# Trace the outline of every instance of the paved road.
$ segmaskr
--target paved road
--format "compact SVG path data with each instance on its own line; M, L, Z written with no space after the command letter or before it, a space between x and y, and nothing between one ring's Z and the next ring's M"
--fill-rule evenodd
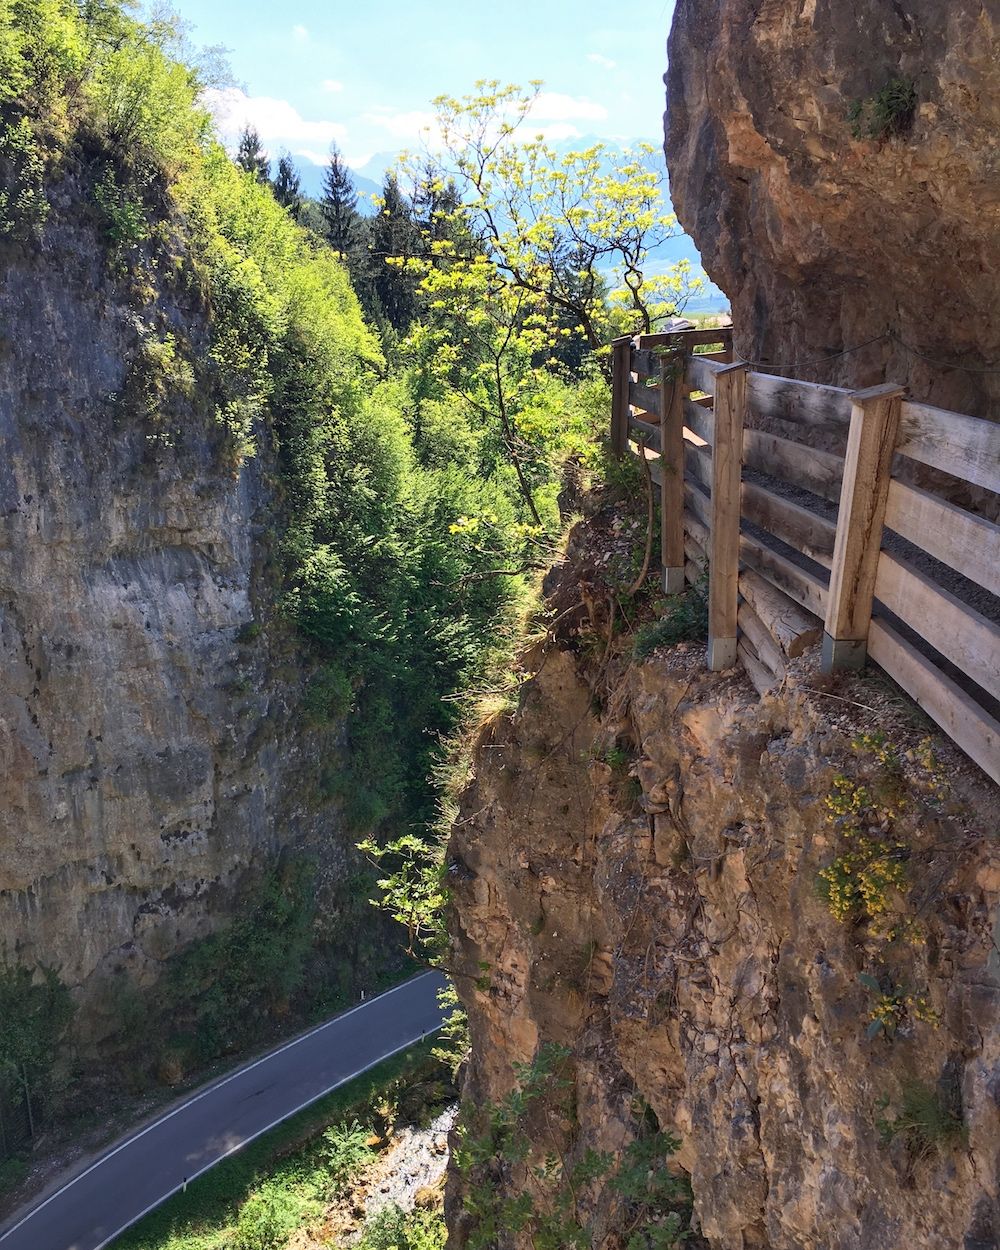
M0 1250L101 1250L130 1225L199 1174L316 1099L438 1028L444 1019L435 996L444 979L439 973L425 973L348 1011L213 1084L111 1150L32 1209L0 1237Z

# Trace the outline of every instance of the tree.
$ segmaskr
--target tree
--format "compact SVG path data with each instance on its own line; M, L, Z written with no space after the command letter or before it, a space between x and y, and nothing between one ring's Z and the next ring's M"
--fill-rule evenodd
M405 334L417 313L418 307L417 291L418 279L403 263L420 253L422 242L420 231L414 220L412 204L401 190L397 176L390 172L386 176L378 210L369 227L369 249L371 281L378 304L385 319L397 334Z
M280 154L276 175L272 182L272 187L276 198L290 213L293 218L297 220L301 211L302 199L300 188L300 177L289 153L285 151Z
M270 164L268 156L262 145L259 135L255 128L247 125L242 132L235 161L246 172L255 176L262 183L269 182Z
M351 257L355 250L359 236L359 215L357 211L357 195L349 170L336 145L332 144L330 150L330 160L324 178L322 206L327 226L327 234L331 247L345 258Z
M617 152L600 143L560 155L540 137L524 138L540 83L528 91L486 80L478 82L474 94L458 99L441 95L434 101L441 140L441 152L432 159L441 185L454 181L482 250L509 282L574 322L594 351L609 337L609 311L604 274L615 277L610 298L626 328L650 332L656 323L677 313L698 284L689 279L687 265L676 266L665 275L651 279L646 272L649 252L679 232L675 218L664 211L663 174L652 165L653 148L643 144L634 152ZM567 253L573 256L573 265L564 264Z

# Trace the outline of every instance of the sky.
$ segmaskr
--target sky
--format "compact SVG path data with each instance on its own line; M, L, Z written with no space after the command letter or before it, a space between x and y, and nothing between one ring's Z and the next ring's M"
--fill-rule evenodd
M599 0L288 0L263 4L255 0L173 0L173 5L191 26L191 40L198 45L224 45L237 86L215 94L212 104L225 139L232 140L247 122L254 125L272 156L284 147L300 158L324 164L331 142L336 142L351 166L361 168L377 153L417 146L431 115L430 101L439 94L464 95L481 77L522 84L538 78L546 84L532 117L534 130L555 141L593 135L606 139L661 139L666 40L674 0L634 0L626 7Z

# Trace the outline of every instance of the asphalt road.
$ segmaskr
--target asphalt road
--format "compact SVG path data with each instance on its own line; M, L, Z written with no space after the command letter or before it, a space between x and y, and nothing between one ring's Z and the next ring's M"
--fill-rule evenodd
M435 997L445 978L434 972L421 975L351 1009L211 1085L117 1145L22 1216L0 1237L1 1250L100 1250L141 1217L202 1172L323 1095L436 1030L444 1019Z

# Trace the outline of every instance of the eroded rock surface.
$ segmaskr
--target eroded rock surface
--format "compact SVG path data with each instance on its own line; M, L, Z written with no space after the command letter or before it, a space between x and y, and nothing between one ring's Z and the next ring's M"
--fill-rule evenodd
M668 49L666 147L672 195L679 218L700 249L707 273L732 299L737 348L746 358L796 364L790 375L853 387L892 379L907 384L914 398L981 416L996 416L1000 373L975 372L1000 363L1000 10L994 0L907 0L890 4L869 0L848 4L829 0L678 0ZM855 138L849 116L852 105L876 97L894 78L913 82L916 112L901 134ZM890 332L931 359L923 360L892 342L882 342L813 370L800 362L835 353ZM968 365L972 373L942 367L940 362Z
M712 1250L885 1250L994 1247L1000 1234L997 1181L1000 1160L1000 966L996 936L1000 907L1000 859L994 840L997 793L945 743L937 742L935 766L920 743L925 731L900 699L863 684L824 694L808 657L779 694L760 699L744 676L707 673L700 645L682 644L640 663L586 642L587 626L537 655L517 711L484 734L449 849L454 894L453 949L458 989L469 1010L473 1046L465 1093L480 1109L501 1099L516 1083L512 1064L528 1062L545 1041L571 1048L576 1124L562 1124L575 1149L619 1151L632 1135L637 1094L683 1142L677 1161L692 1180L696 1228ZM859 731L885 731L903 760L891 828L907 864L905 884L891 906L911 936L889 941L863 916L837 920L817 891L817 873L847 846L826 805L842 776L852 785L883 785L887 768L854 738ZM965 1135L934 1143L878 1131L878 1120L896 1118L903 1088L912 1080L962 1118ZM606 1190L588 1213L597 1246L618 1247L623 1225ZM912 995L887 1030L871 1037L876 982L886 993ZM457 1245L466 1236L455 1178L450 1203ZM493 1182L518 1191L514 1166Z
M0 299L0 674L0 947L11 960L56 966L78 995L83 1031L95 1036L115 1024L113 1003L102 1006L109 973L121 969L147 984L177 947L224 921L241 874L291 845L323 844L329 873L340 872L335 819L311 798L321 744L301 728L302 669L276 616L266 526L276 504L267 443L238 471L227 465L218 424L195 401L183 402L164 429L127 411L127 389L144 367L141 334L172 328L186 334L205 333L204 309L174 293L131 299L110 272L104 252L88 229L55 223L46 232L44 247L5 257Z

